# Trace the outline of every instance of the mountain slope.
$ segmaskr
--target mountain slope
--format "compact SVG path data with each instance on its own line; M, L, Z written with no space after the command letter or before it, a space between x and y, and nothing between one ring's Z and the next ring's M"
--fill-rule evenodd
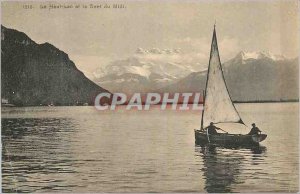
M131 57L126 59L114 61L108 65L104 68L99 69L95 73L96 77L94 80L97 84L101 85L107 88L113 92L123 92L131 94L135 92L146 92L153 91L176 81L194 71L190 68L181 64L163 61L163 62L154 61L142 59L138 57Z
M73 62L69 58L67 54L48 43L38 44L33 41L24 33L1 26L1 81L2 99L7 99L10 103L21 106L46 105L52 103L56 105L72 105L84 103L94 104L93 103L94 96L98 93L107 91L88 79L82 72L78 70Z
M298 59L287 59L281 56L276 56L265 53L250 53L240 52L236 57L223 64L224 76L232 99L236 101L269 101L290 100L299 99L298 92L298 71L299 73ZM177 92L200 92L204 90L206 81L206 71L192 73L191 74L175 83L160 89L161 92L168 92L172 93Z

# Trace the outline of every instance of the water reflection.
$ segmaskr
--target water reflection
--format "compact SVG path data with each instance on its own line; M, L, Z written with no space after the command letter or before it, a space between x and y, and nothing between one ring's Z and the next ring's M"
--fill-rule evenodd
M261 146L252 147L248 148L232 148L230 149L226 148L222 148L210 145L205 146L200 146L195 148L195 150L199 155L202 159L203 165L202 171L204 172L205 186L205 190L210 193L229 192L233 192L233 188L237 185L245 182L245 177L247 177L243 175L243 168L247 163L258 164L262 161L255 163L255 160L259 160L263 159L266 148Z
M247 120L261 120L262 128L270 137L262 143L268 148L261 147L257 148L205 148L197 147L195 152L193 127L199 125L199 113L194 113L167 111L162 113L155 110L141 113L137 112L116 111L100 112L91 107L34 107L22 108L14 107L2 111L2 141L3 145L2 176L2 192L43 192L54 193L71 192L75 193L94 192L187 192L249 192L298 192L299 155L298 146L298 104L278 103L270 105L264 103L240 105ZM268 106L272 109L266 115L259 110L269 110Z
M6 186L3 190L3 192L27 192L38 191L28 181L30 179L34 180L38 178L45 177L44 182L40 183L44 188L56 188L59 184L59 180L52 180L46 177L50 175L59 173L64 174L73 173L75 172L72 166L72 160L67 152L63 152L59 149L64 146L64 150L68 150L68 141L64 141L64 138L68 137L68 134L74 130L73 124L69 119L47 118L31 118L21 119L16 118L12 119L2 119L2 141L3 145L2 150L2 183Z

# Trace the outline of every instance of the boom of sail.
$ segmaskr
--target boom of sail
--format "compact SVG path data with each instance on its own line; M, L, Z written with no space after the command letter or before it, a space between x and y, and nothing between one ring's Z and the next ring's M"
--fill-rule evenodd
M216 31L215 26L212 39L210 56L207 77L205 92L204 107L202 114L201 127L202 129L209 126L210 122L217 123L239 123L244 124L235 107L232 101L227 88L224 77L221 64L220 59L217 42Z

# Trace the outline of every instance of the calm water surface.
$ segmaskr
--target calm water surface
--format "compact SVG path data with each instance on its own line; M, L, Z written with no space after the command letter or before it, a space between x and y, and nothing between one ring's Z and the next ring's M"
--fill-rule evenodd
M255 122L269 136L258 149L231 149L207 147L203 148L195 146L193 129L198 127L200 122L200 112L194 111L175 111L169 110L161 111L157 109L148 111L126 111L122 110L101 112L92 107L52 107L2 108L2 192L171 192L298 192L298 161L298 103L268 103L266 104L238 104L237 108L245 122L249 124Z

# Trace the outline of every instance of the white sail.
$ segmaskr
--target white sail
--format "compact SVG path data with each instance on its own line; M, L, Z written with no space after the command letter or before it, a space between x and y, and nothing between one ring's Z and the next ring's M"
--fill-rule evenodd
M211 47L211 50L209 63L207 76L207 80L205 92L204 109L202 113L202 128L209 126L210 122L217 123L221 123L236 122L243 123L236 109L233 104L227 89L222 70L219 54L217 42L216 31L214 29Z

